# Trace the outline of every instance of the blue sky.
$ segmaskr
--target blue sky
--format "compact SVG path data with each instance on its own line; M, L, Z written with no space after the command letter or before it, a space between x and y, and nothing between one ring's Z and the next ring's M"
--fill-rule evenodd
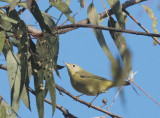
M95 74L106 78L112 80L112 77L110 69L111 68L111 64L99 45L93 33L92 29L87 29L81 28L76 30L60 35L60 47L58 60L58 64L63 65L63 62L72 63L76 64L88 71ZM132 62L133 72L138 71L134 78L134 82L140 86L143 89L158 102L160 103L160 91L159 93L160 87L159 85L160 81L159 73L160 71L160 63L159 61L160 55L159 51L160 49L159 45L153 47L153 41L151 37L144 36L140 36L129 34L123 34L125 37L129 48L132 54ZM114 104L110 110L113 113L122 116L126 118L137 118L143 117L148 118L160 116L160 107L156 104L149 98L137 88L136 89L141 96L137 95L131 86L127 86L123 88L125 95L125 104L121 101L120 97L117 98ZM93 117L104 116L105 114L88 107L76 101L64 94L61 96L57 90L57 99L57 104L61 105L74 115L80 118L86 118ZM135 18L151 32L152 32L152 20L148 16L148 15L140 5L146 5L150 7L153 11L158 20L158 24L157 28L160 33L159 23L160 21L160 9L158 9L159 0L150 0L150 1L139 4L131 7L127 9ZM56 75L55 79L56 83L64 88L75 96L80 94L72 88L67 70L65 67L64 69L60 70L61 80ZM31 113L24 105L21 101L20 109L18 114L23 118L34 117L38 117L36 106L35 97L30 93L31 103ZM8 79L7 72L0 70L1 79L0 88L0 93L9 104L10 102L10 92ZM106 109L112 102L115 96L118 89L116 88L112 88L106 93L100 95L93 103L93 105L101 106L103 104L101 99L106 98L108 102L104 109ZM117 48L112 40L108 31L103 31L107 44L115 57L119 56ZM76 17L76 21L82 20L87 18L87 7L92 1L86 0L86 6ZM34 25L35 21L32 16L28 11L24 11L26 12L20 17L29 25ZM144 31L128 17L126 29L137 31ZM51 106L45 103L45 118L51 117ZM79 11L79 3L76 1L71 1L70 8L74 11ZM94 4L98 11L100 13L104 11L101 1L94 1ZM41 10L44 11L48 6L48 0L45 4L43 0L39 0L38 2ZM54 117L57 118L63 118L62 112L56 109ZM80 98L88 102L90 102L94 97L84 95ZM54 8L48 12L52 15L61 13ZM6 63L2 54L0 57L0 63ZM64 15L60 21L59 25L65 21L66 17ZM34 88L33 83L33 77L30 83L30 87ZM103 25L107 26L107 20L104 20ZM108 10L110 8L107 6ZM50 99L48 95L48 99Z

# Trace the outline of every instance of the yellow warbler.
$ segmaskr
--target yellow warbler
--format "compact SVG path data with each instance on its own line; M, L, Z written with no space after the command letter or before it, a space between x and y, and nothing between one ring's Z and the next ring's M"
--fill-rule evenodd
M83 69L79 66L75 64L72 64L64 63L66 66L67 67L70 78L71 83L73 88L79 92L84 94L92 96L96 96L96 97L100 94L106 92L107 92L108 89L113 87L120 86L129 85L130 83L128 81L120 82L119 83L115 81L108 80L102 77L98 76L86 71L86 70ZM93 102L92 100L91 104Z

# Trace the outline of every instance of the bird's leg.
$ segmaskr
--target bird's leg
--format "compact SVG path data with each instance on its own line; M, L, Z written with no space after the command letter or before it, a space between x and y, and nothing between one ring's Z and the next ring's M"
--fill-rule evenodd
M80 99L78 98L81 96L85 94L81 94L77 96L76 95L76 99Z
M88 107L90 107L93 101L97 98L99 94L97 95L96 96L91 102L90 102Z

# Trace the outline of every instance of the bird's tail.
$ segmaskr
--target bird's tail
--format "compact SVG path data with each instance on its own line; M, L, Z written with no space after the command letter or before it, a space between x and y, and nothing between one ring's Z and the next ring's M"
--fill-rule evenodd
M112 85L115 86L125 86L130 85L130 82L128 81L118 81L120 82L116 82Z

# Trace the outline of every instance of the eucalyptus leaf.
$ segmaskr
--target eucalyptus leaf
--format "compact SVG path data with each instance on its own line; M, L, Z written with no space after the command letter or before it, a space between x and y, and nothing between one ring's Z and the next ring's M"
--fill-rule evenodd
M7 115L6 110L5 106L4 106L0 104L0 118L6 118L6 113Z
M142 5L142 6L148 14L151 19L153 20L152 25L153 32L156 34L159 34L157 28L156 29L157 23L158 25L157 19L154 14L151 8L150 8L146 6ZM156 45L157 43L155 40L153 44ZM158 38L156 37L155 37L156 39Z
M5 31L0 31L0 55L3 48L5 39L6 39Z
M120 6L120 1L118 0L107 0L108 3L112 9L112 10L116 17L121 28L125 29L125 19L123 14L121 4Z
M57 73L57 75L59 75L57 65L57 61L59 49L59 36L57 32L57 30L50 30L53 29L55 26L55 24L51 16L45 13L41 13L42 17L44 21L43 23L38 21L41 25L43 30L43 36L39 38L36 44L36 47L32 41L30 41L30 43L32 46L32 52L35 54L32 54L32 67L34 74L35 88L37 92L36 95L37 106L39 114L39 117L43 117L44 113L44 108L43 101L47 93L48 90L51 98L52 106L52 114L54 114L56 103L55 84L53 74L54 69ZM43 87L42 88L46 90L39 90L40 87L38 86L42 85L43 86L43 78L44 77L46 81L46 85L45 88ZM42 27L45 25L47 27ZM33 14L35 14L34 12Z
M105 39L103 35L102 30L98 29L93 29L93 30L98 41L101 47L111 62L114 63L116 62L115 58L114 58L109 49L106 43ZM99 22L99 16L96 9L93 4L92 2L88 7L88 10L87 10L89 21L92 23L90 24L96 25L100 25Z
M74 17L71 17L70 15L72 12L69 7L67 3L66 3L61 0L50 0L50 4L55 7L63 13L64 13L71 23L75 23L75 21Z
M122 60L124 65L125 73L124 75L126 75L126 73L132 74L133 70L132 72L131 60L130 62L131 59L129 50L127 46L126 41L121 32L119 32L109 31L111 35L111 36L115 43L118 49ZM120 27L118 23L119 22L116 22L111 16L108 22L108 26L111 27L115 28L120 29ZM119 72L114 72L117 73ZM122 73L121 71L120 73Z
M9 12L9 16L14 19L18 21L18 23L13 25L15 27L11 29L14 33L14 37L15 37L17 42L19 43L17 47L18 47L18 52L20 60L20 64L19 67L20 65L21 80L20 87L19 98L21 97L25 105L30 109L29 91L29 79L31 75L29 75L28 67L29 63L28 65L28 60L29 46L28 33L25 23L20 19L18 14L16 10L13 10Z
M9 50L6 56L7 65L7 69L8 73L10 86L11 90L11 105L14 111L17 113L19 108L20 101L19 97L20 89L21 78L20 65L20 60L18 56L19 55L14 55L13 52L12 52Z

